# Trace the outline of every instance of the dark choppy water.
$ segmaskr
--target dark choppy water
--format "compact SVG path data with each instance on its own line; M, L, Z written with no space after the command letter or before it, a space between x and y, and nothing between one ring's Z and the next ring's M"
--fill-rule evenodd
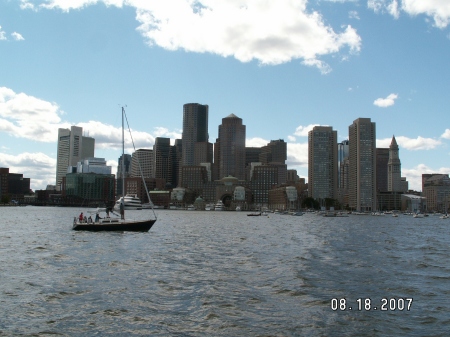
M158 211L158 220L149 233L101 233L75 232L70 229L72 218L82 210L72 208L0 207L0 336L20 335L33 336L259 336L448 336L450 332L450 221L432 217L417 220L409 216L352 216L345 218L325 218L309 214L299 217L273 214L269 217L248 217L242 212L212 212ZM382 298L413 298L411 309L379 311ZM331 298L347 298L347 310L331 310ZM371 306L378 310L358 310L357 298L372 298ZM149 211L127 211L137 219Z

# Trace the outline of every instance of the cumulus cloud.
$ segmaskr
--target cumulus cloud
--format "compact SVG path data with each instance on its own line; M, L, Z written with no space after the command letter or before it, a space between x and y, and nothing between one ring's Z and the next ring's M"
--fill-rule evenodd
M350 11L349 14L349 18L352 19L360 20L360 19L359 15L357 11Z
M49 184L54 184L56 172L56 159L48 156L42 153L30 153L26 152L21 154L11 155L0 152L0 161L2 165L9 168L11 173L21 173L26 178L31 178L31 189L43 189Z
M199 53L210 53L226 57L233 57L242 62L255 60L264 65L276 65L297 59L304 60L303 64L317 67L324 75L332 69L327 64L319 60L321 56L339 53L343 50L347 50L351 53L359 53L361 46L361 39L354 28L350 26L342 27L341 31L336 31L327 24L319 12L307 9L308 0L293 1L289 0L269 1L241 0L225 0L221 1L209 0L177 0L155 1L133 0L78 0L74 1L56 0L41 1L39 5L34 5L29 1L22 1L22 7L35 8L58 9L69 11L98 3L120 7L127 5L136 9L136 19L139 23L138 30L150 45L156 45L168 50L182 50Z
M306 137L308 136L308 132L312 130L315 126L319 126L319 124L311 124L307 126L298 126L295 131L294 134L295 136Z
M374 101L373 104L379 107L385 108L391 106L395 104L395 100L399 97L398 96L397 94L391 94L384 98L379 98Z
M21 93L16 93L11 89L4 87L0 87L0 130L14 136L19 137L46 142L51 142L57 140L57 128L62 126L61 120L60 116L61 112L57 104L45 101L38 98Z
M442 141L431 138L426 138L419 136L416 138L410 138L403 136L395 136L398 146L407 150L413 151L418 150L431 150L436 148L442 145ZM382 139L376 141L377 147L388 148L393 138L386 138Z
M5 31L3 31L1 25L0 28L0 40L7 40L7 39Z
M447 0L430 0L426 1L422 0L402 0L399 6L400 1L394 0L368 0L368 7L378 13L382 13L387 12L397 19L402 11L411 16L424 15L433 18L435 27L442 29L446 28L450 22L450 7Z
M69 129L73 124L61 120L61 116L63 112L58 105L23 93L16 93L11 89L4 87L0 87L0 132L5 132L13 136L43 142L56 142L58 137L58 128L65 128ZM83 132L94 138L95 138L96 148L101 149L121 149L122 135L121 127L111 125L96 121L89 121L75 124L83 128ZM152 134L134 129L132 129L132 135L136 148L151 148L154 143L155 137L181 138L181 131L177 130L171 131L166 128L160 127L155 127ZM133 151L130 135L126 131L125 136L126 149L129 153Z
M11 33L11 34L14 39L14 40L19 41L24 40L23 36L20 33L15 32Z
M259 147L266 146L270 141L262 138L256 137L252 138L250 138L246 139L246 147Z
M450 139L450 129L446 129L445 131L441 136L441 138L448 139Z

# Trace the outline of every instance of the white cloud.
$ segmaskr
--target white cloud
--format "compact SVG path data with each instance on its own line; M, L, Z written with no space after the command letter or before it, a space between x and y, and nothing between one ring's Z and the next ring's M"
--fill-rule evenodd
M379 107L381 107L385 108L391 106L395 104L395 100L399 97L398 96L397 94L391 94L384 98L379 98L374 101L373 104Z
M419 136L415 139L402 136L397 136L395 137L400 149L403 148L407 150L413 151L418 150L431 150L436 148L442 145L442 141L430 138L426 138ZM384 148L388 148L393 138L386 138L384 139L377 139L376 143L378 147Z
M244 0L225 0L221 1L209 0L175 0L155 1L133 0L76 0L72 1L58 0L41 1L41 5L34 5L27 1L22 1L22 7L56 9L67 11L98 3L103 3L108 6L130 6L136 8L136 18L140 25L137 29L144 37L149 45L156 45L168 50L183 50L191 52L216 54L225 57L231 56L242 62L257 60L262 64L273 65L284 63L295 59L304 60L305 65L318 67L322 73L328 73L331 67L319 60L320 56L335 54L347 49L352 53L360 52L361 39L354 28L350 26L343 27L340 32L335 32L333 28L326 24L320 13L307 9L307 0L294 1L290 0L268 1Z
M16 93L11 89L4 87L0 87L0 132L5 132L13 136L43 142L56 142L59 128L69 128L74 124L62 121L60 117L63 113L60 108L56 103L51 103L24 93ZM82 127L84 132L95 139L95 146L99 149L121 149L122 128L96 121L89 121L87 122L76 123L76 125ZM132 129L132 134L136 148L151 148L154 143L155 137L181 138L181 131L177 130L171 131L166 128L160 127L155 127L153 134ZM125 135L126 150L131 153L133 150L132 144L128 131Z
M444 133L444 134L441 135L441 138L448 139L450 139L450 129L446 129Z
M315 126L319 126L319 124L311 124L307 126L298 126L295 131L294 134L295 136L306 137L308 136L308 132L312 130Z
M449 25L450 21L450 5L448 0L402 0L400 8L397 0L368 0L368 7L376 12L387 12L397 19L402 11L412 16L422 15L422 14L432 18L436 27L443 29Z
M253 137L255 138L246 139L246 147L260 147L265 146L271 141L261 138L257 137Z
M45 189L46 185L50 184L54 184L56 172L56 159L48 156L42 153L25 153L11 155L3 153L0 153L0 161L2 166L9 167L9 173L19 173L23 174L24 178L30 178L31 184L31 189Z
M5 31L3 31L1 25L0 28L0 40L7 40L7 39Z
M25 39L23 37L20 33L14 32L10 34L12 35L12 36L16 41L20 41Z
M331 72L331 67L326 63L320 60L314 59L310 59L302 61L302 64L308 66L312 66L318 68L322 75L323 74L327 74Z
M287 160L286 164L287 164L289 168L294 167L308 167L308 144L307 142L305 143L288 143L287 146Z
M16 93L11 89L4 87L0 87L0 131L6 132L17 137L21 137L44 142L51 142L57 140L57 127L63 127L59 116L61 112L59 108L55 103L51 103L23 93Z
M360 19L359 15L357 11L350 11L349 14L349 18L352 19L360 20Z

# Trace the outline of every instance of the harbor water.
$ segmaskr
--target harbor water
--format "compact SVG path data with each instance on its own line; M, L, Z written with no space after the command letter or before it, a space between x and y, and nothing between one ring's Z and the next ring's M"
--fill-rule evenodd
M0 336L429 336L450 336L450 220L432 216L424 218L380 216L323 217L312 214L297 216L274 214L248 217L245 212L183 211L157 210L158 220L148 233L108 232L77 232L71 230L73 218L86 209L54 207L0 207ZM140 219L153 215L150 210L126 211L126 217Z

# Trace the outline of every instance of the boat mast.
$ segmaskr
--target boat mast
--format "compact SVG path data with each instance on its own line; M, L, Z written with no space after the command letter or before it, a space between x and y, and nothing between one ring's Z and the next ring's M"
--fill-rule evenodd
M121 163L122 179L122 200L124 200L124 199L125 193L124 195L125 189L125 180L124 161L124 121L124 107L122 107L122 159Z

